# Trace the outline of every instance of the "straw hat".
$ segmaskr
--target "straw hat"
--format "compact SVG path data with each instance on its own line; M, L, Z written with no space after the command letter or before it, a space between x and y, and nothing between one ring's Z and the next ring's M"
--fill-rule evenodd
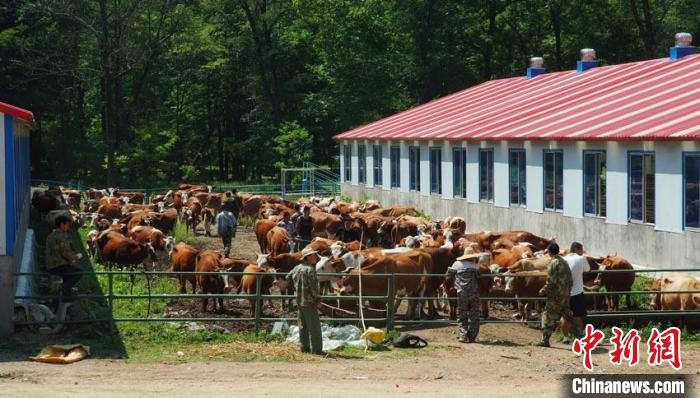
M319 253L317 251L310 247L307 247L302 250L302 254L303 258L305 258L310 255Z
M469 259L478 258L484 255L490 255L490 253L486 252L477 252L471 247L466 247L462 256L456 258L456 260L467 260Z

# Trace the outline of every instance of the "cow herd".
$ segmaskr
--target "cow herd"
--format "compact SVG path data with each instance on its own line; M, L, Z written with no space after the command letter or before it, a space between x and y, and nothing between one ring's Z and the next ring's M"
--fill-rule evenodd
M180 292L185 294L188 282L193 293L220 294L236 291L242 294L255 294L258 283L265 294L274 286L289 294L293 293L283 278L274 276L287 272L302 261L300 249L308 244L322 255L317 271L332 274L319 276L326 291L342 296L358 294L361 274L362 294L369 297L387 296L393 288L397 298L409 297L406 318L439 317L441 310L454 319L455 309L449 307L450 300L438 300L455 293L445 271L466 250L491 253L490 266L481 265L480 292L482 297L515 297L519 307L516 316L527 322L531 317L533 301L518 299L535 296L546 280L544 274L550 259L543 253L553 238L540 237L527 231L467 232L467 220L459 216L433 222L411 207L383 207L376 201L346 203L335 198L304 198L294 203L277 196L211 192L210 185L180 184L173 190L151 197L150 203L145 204L145 194L138 192L122 192L116 189L77 191L55 188L34 194L32 204L43 213L62 208L70 210L78 223L90 222L93 228L86 242L92 254L104 264L125 267L167 259L167 270L174 272L209 272L209 274L179 274ZM206 236L223 202L233 197L239 202L238 216L255 219L254 227L259 253L255 260L223 258L218 252L197 249L185 243L175 243L170 234L178 220L194 231L203 221ZM700 293L661 294L665 291L700 290L698 279L686 274L672 273L657 278L652 285L652 308L660 310L700 310ZM591 270L626 270L630 272L584 274L586 289L593 292L603 286L607 292L629 292L635 280L635 273L629 261L616 255L601 257L586 255ZM307 242L277 225L287 214L293 220L301 216L303 207L309 207L314 239ZM599 296L589 295L589 306L615 311L620 308L620 295L606 295L603 300L594 300ZM331 303L351 312L356 309L357 300L335 300ZM367 300L364 305L379 310L386 309L386 300ZM489 301L482 300L482 317L489 317ZM214 311L223 310L224 299L214 299ZM345 236L360 237L352 241L336 240L342 229ZM624 294L626 308L634 308L629 294ZM202 311L208 311L208 300L203 298ZM245 272L245 276L225 274L226 272ZM250 300L251 317L254 310L254 300ZM534 308L539 310L540 301L535 301ZM391 285L387 274L394 275Z

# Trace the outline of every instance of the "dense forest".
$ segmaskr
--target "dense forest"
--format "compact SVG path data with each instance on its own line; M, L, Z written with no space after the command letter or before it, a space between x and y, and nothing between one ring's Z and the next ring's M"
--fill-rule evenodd
M181 180L202 181L252 181L276 175L279 166L298 166L304 159L330 165L337 164L337 148L332 135L489 79L524 74L530 56L542 56L549 71L573 69L581 47L594 47L603 65L666 56L675 32L700 33L700 0L182 0L3 0L0 4L0 100L30 109L35 113L37 131L32 137L32 176L111 186L159 186Z

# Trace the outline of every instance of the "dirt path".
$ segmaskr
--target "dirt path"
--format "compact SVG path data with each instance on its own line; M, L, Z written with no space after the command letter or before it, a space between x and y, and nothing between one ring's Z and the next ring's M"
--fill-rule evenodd
M497 397L525 396L529 398L559 396L560 383L558 377L563 374L583 372L580 361L567 347L561 345L548 349L530 346L540 336L537 331L517 325L485 325L479 338L480 343L467 345L454 342L454 328L431 329L413 332L440 344L439 348L418 353L392 357L380 352L365 359L324 358L294 363L268 362L221 362L166 364L138 364L117 360L88 360L68 366L47 365L28 362L0 362L0 397L48 397L52 398L82 396L113 398L129 396L171 398L199 396L272 397L327 397L404 396L408 394L419 396L462 397L466 395ZM608 363L607 346L594 353L595 373L672 373L671 367L649 368L645 362L634 368L613 366ZM700 348L683 347L683 373L700 374ZM647 357L642 351L642 361Z

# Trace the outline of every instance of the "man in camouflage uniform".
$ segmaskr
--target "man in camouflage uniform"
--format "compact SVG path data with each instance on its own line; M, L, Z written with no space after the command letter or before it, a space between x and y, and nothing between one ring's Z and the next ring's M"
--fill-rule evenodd
M298 265L290 271L286 277L287 281L293 285L296 291L296 297L298 308L298 319L300 346L302 352L311 352L319 355L323 354L322 345L321 327L317 309L320 304L319 284L315 268L319 258L317 252L310 248L305 248L302 252L304 262Z
M544 347L550 347L550 337L559 323L562 317L569 323L573 322L572 314L569 303L570 292L573 282L571 271L565 259L561 257L559 247L556 243L552 243L547 248L549 256L553 258L548 267L548 272L546 284L539 292L539 296L546 296L545 308L542 315L543 339L536 345Z
M74 252L71 246L69 231L71 227L71 221L67 216L61 215L56 218L55 223L55 228L47 237L45 253L46 270L50 273L56 275L61 276L63 280L62 289L63 296L70 296L72 288L78 283L82 276L82 269L73 265L74 263L82 258L82 254Z
M478 284L479 272L479 264L489 261L488 253L476 253L472 248L468 247L462 256L458 257L451 267L448 270L448 276L454 279L454 286L458 295L458 321L459 341L465 343L473 343L478 335L480 324L480 300Z

